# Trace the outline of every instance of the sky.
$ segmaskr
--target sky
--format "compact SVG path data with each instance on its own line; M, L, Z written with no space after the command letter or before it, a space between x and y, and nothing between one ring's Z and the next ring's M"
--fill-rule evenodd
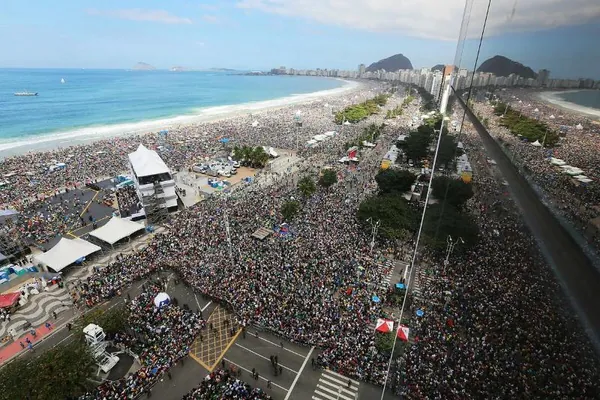
M488 2L482 0L440 0L231 0L211 1L189 0L31 0L1 0L0 5L0 37L11 40L0 40L0 67L59 68L130 68L140 60L162 69L178 65L193 68L269 69L275 67L356 69L359 63L368 64L397 53L407 55L415 68L454 63L459 34L466 39L460 62L471 69L474 63ZM600 37L600 1L594 0L492 0L479 62L499 53L537 69L548 68L558 76L591 76L599 72L600 53L593 37ZM461 25L465 9L471 18L468 24Z

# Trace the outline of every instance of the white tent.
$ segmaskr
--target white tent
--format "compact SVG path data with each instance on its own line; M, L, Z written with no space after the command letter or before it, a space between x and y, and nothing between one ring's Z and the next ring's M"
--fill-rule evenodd
M87 256L101 250L102 249L98 246L82 239L68 239L63 237L57 244L48 251L40 254L34 257L35 261L44 265L56 272L59 272L66 267Z
M257 127L259 125L258 121L254 120L256 121L253 121L251 125L253 126L251 127Z
M555 116L554 115L550 115L549 119L550 118L551 119L555 119Z
M323 134L324 135L328 137L331 137L336 135L336 132L334 131L328 131Z
M345 121L344 124L345 125L349 125L352 124L348 121Z
M163 292L159 292L154 299L154 303L157 308L167 305L170 303L170 298L168 294Z
M537 140L531 144L536 147L540 147L543 145L538 141L540 140Z
M535 107L534 112L539 112L539 110L540 109L536 108Z
M150 150L143 145L141 143L136 151L128 155L129 160L137 177L142 177L156 175L170 172L168 167L160 157L156 151Z
M106 224L90 233L90 235L99 239L111 245L122 239L127 237L145 228L142 224L122 219L118 217L112 217Z
M577 124L576 127L576 129L581 130L583 129L583 126L581 124Z
M557 158L551 157L551 164L558 166L566 165L566 162L564 160Z

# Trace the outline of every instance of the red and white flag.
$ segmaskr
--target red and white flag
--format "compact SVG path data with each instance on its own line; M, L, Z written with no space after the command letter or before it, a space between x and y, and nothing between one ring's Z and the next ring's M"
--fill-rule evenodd
M400 340L408 342L409 338L409 327L405 326L407 325L400 324L397 331L397 336Z

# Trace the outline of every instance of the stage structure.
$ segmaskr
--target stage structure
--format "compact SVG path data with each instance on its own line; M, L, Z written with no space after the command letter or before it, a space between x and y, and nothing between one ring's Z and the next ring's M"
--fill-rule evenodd
M168 211L177 209L177 196L175 190L175 182L169 169L156 151L147 149L144 145L140 144L136 151L128 155L129 163L130 168L137 194L142 204L146 217L150 223L159 223L168 217Z
M93 324L89 324L82 330L85 336L85 340L99 368L98 373L102 372L107 373L117 364L119 360L118 353L109 353L106 349L110 342L105 341L106 335L102 328L100 326Z

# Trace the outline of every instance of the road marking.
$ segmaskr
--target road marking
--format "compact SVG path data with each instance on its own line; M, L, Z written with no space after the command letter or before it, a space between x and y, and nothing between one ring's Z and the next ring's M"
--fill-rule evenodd
M245 368L238 364L237 364L226 358L223 358L225 361L236 366L237 367L247 372L251 375L252 373L253 372ZM271 382L272 385L277 387L287 392L290 389L287 389L273 382ZM269 379L263 378L265 377L259 375L259 378L265 381L269 381Z
M196 300L197 305L199 310L202 310L202 308L197 297L196 293L194 291L195 302Z
M301 354L287 348L283 347L283 349L299 357L303 358L306 356L303 354ZM269 343L273 345L281 348L280 344L275 343L269 340L262 337L259 337L259 339Z
M67 340L75 334L72 333L70 334L66 337L51 347L54 348L56 347Z
M210 302L206 304L201 310L203 313L206 309L206 308L210 307L208 306L212 304L212 300L210 301L208 301ZM198 306L200 307L199 303ZM196 301L198 301L197 298Z
M191 352L189 352L189 356L197 362L203 367L210 373L211 371L211 367L207 365L201 360L197 357Z
M270 359L243 346L236 343L236 347L237 346L257 356L266 360L270 361ZM278 365L296 374L298 373L298 372L280 363L278 363Z
M305 359L302 365L300 370L295 377L293 382L284 400L288 400L295 386L311 355L315 348L313 345L310 350Z
M327 370L328 373L336 376L340 378L345 380L347 384L348 379L349 380L356 385L360 385L360 382L357 381L344 376L332 370Z
M328 379L335 382L337 384L332 384L332 383L322 378L319 378L319 382L324 383L322 384L328 385L337 389L340 388L344 391L350 393L348 394L353 394L353 392L347 389L346 390L347 384L347 382L343 382L334 378L330 377L326 377ZM358 387L354 386L349 387L354 390L358 390Z
M217 366L226 353L233 344L234 344L238 337L241 332L241 329L238 329L237 333L233 337L230 342L221 353L221 354L217 359L211 370L208 372L212 372Z
M96 198L97 197L99 192L96 191L92 199L87 203L85 207L82 211L80 215L80 217L82 217L93 202Z

